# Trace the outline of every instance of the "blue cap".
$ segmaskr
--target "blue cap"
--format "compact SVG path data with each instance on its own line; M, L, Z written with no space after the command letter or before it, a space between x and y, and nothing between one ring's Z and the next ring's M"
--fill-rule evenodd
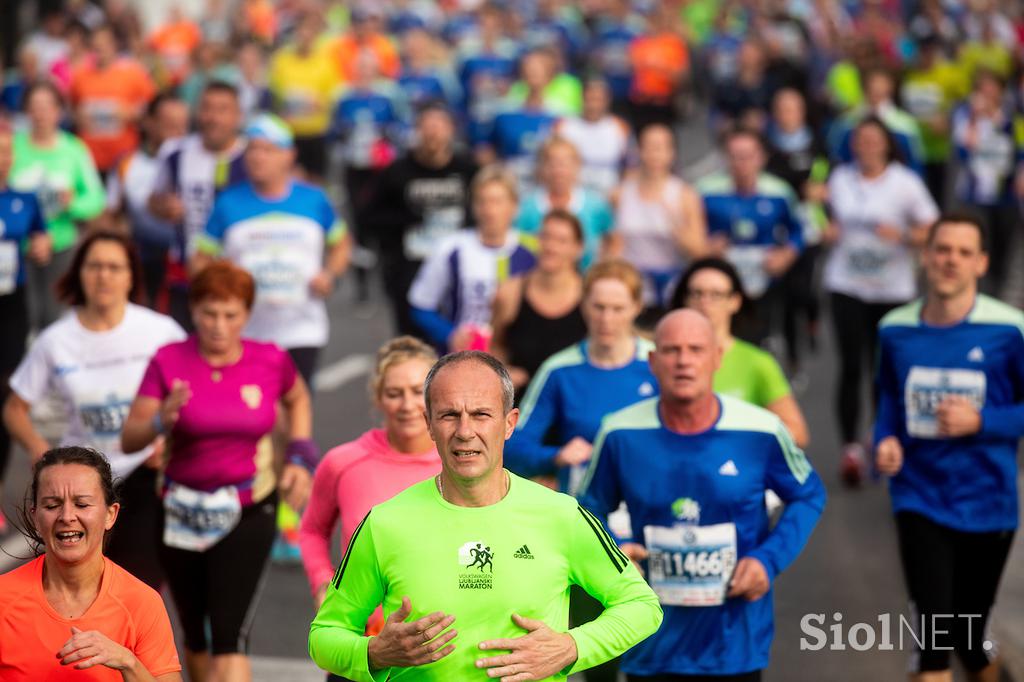
M267 113L260 113L251 119L244 132L249 139L259 139L266 140L283 149L291 149L294 145L294 137L289 127L282 119L275 115Z

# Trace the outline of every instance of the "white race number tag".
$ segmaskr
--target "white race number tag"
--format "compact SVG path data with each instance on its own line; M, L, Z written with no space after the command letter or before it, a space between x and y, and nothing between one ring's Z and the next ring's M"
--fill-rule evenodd
M18 243L14 241L0 241L0 295L6 295L11 293L15 290L17 278L19 262L18 255Z
M237 490L234 486L222 487L211 493L199 491L171 482L164 496L165 523L163 541L168 546L186 550L202 552L213 546L235 528L241 518L241 505Z
M922 367L916 366L910 370L905 383L906 426L908 435L919 438L939 438L936 409L945 399L955 396L966 397L979 412L985 405L987 382L985 372L977 370Z
M646 547L649 553L648 570L650 584L662 605L696 607L721 605L726 597L729 582L737 561L736 530L732 522L707 526L677 525L672 527L646 526L644 530Z

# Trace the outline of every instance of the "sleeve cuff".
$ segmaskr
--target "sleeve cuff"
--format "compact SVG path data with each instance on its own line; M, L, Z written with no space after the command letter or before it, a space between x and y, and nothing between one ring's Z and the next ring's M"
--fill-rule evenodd
M758 550L754 550L745 556L756 559L762 564L766 571L769 582L769 589L773 587L777 573L774 564L764 552Z

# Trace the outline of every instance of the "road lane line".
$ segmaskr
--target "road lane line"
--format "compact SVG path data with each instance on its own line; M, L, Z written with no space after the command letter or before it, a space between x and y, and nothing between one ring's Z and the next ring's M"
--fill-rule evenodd
M368 354L353 354L320 369L314 376L314 385L317 393L329 392L334 391L352 381L370 373L373 368L373 357Z

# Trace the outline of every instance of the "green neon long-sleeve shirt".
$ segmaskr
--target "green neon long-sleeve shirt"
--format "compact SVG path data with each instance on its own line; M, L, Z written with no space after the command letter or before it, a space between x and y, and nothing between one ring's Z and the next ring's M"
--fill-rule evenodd
M420 482L372 510L357 529L310 629L309 649L312 659L324 670L361 682L487 680L486 670L475 668L475 660L504 652L479 650L478 643L489 639L518 637L527 634L510 619L513 613L544 622L555 631L571 633L579 654L575 664L548 679L558 680L616 657L656 631L663 617L658 599L594 517L570 497L510 474L510 491L499 503L479 508L458 507L443 500L432 479ZM439 661L421 667L369 670L364 626L375 607L382 602L385 617L398 609L405 595L413 605L409 622L435 611L455 615L455 651ZM569 585L578 584L606 607L597 620L568 629Z

